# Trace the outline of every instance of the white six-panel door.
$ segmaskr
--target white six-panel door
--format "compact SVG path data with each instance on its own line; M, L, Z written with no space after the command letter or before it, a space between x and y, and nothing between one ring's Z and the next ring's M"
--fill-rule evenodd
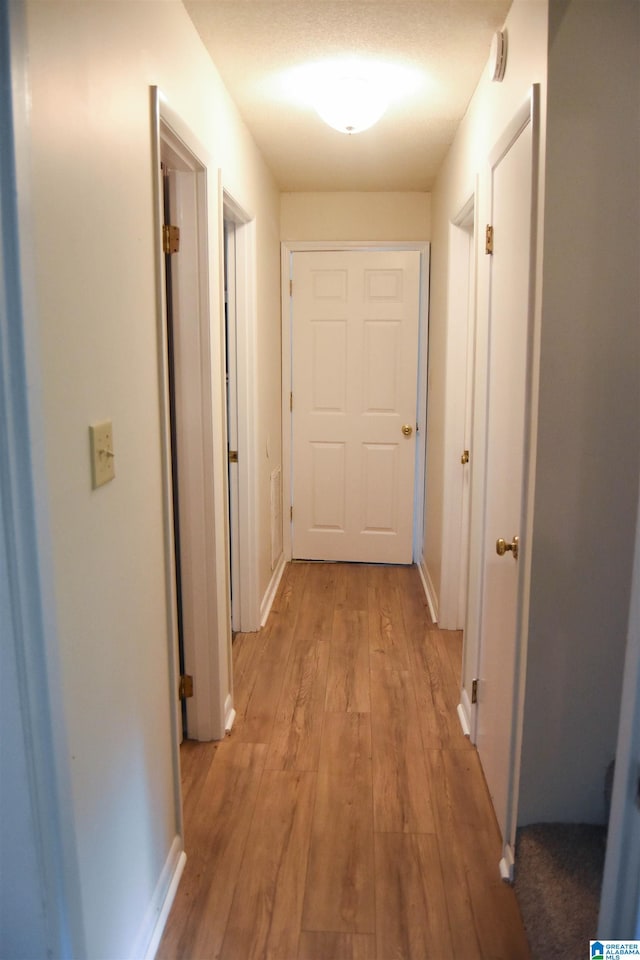
M414 251L296 252L293 258L292 331L292 554L294 558L369 562L412 563L420 279L420 252Z

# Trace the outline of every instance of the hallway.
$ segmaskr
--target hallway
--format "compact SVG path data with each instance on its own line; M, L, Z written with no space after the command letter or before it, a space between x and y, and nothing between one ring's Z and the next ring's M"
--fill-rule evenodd
M462 733L456 713L461 661L461 635L439 631L431 622L416 568L296 563L288 565L266 627L258 633L238 635L234 647L236 722L230 736L221 744L184 743L181 756L187 863L157 958L240 960L429 960L491 958L518 960L530 957L515 896L498 876L500 840L476 753Z

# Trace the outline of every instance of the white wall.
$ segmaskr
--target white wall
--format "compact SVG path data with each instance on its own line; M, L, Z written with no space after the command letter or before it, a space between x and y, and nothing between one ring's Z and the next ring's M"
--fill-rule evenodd
M384 241L429 240L431 230L431 198L429 193L409 192L363 193L341 192L326 192L322 193L282 193L281 198L281 236L282 240L316 241L329 240L379 240Z
M279 288L279 198L273 180L230 101L180 2L33 2L28 5L29 61L32 99L31 138L37 308L43 366L46 471L52 531L56 629L59 641L87 957L126 957L144 950L163 888L162 868L171 866L179 820L172 762L163 548L161 458L155 305L153 210L149 86L155 83L222 169L225 188L256 218L257 275L257 407L259 578L262 592L270 579L269 474L280 463ZM113 419L116 462L116 481L94 492L90 488L87 424L104 417ZM210 260L218 264L218 224L210 224Z
M544 136L544 84L546 69L547 0L515 0L505 24L508 40L508 57L505 77L502 83L490 82L486 70L481 78L437 179L432 196L432 247L426 481L424 560L425 574L432 587L434 604L438 608L442 594L457 595L449 580L459 578L459 559L448 554L451 539L448 532L460 519L460 455L464 447L464 409L457 399L466 379L466 357L459 344L465 340L465 332L454 322L448 301L450 238L451 225L466 203L476 194L476 205L482 210L482 180L489 152L504 128L527 97L533 83L542 83L542 109L541 128ZM475 651L465 650L465 686L469 686L475 670ZM484 252L480 248L485 224L476 223L478 272L482 271ZM478 350L487 337L480 318L477 332ZM473 604L478 581L471 575L468 587ZM471 450L471 471L479 469L478 452Z
M7 466L18 460L18 450L28 464L28 432L24 442L26 394L21 294L17 256L18 235L12 118L9 5L4 0L0 5L0 204L0 393L1 400L0 461L5 465L0 475L0 635L2 666L0 673L0 768L3 774L0 795L0 901L0 941L3 951L19 959L45 955L48 947L56 945L56 936L50 943L42 881L37 817L33 795L35 791L26 749L29 714L25 685L24 642L20 620L19 579L9 574L17 555L15 509L26 505L28 517L32 510L30 485L24 490L25 473L19 478L22 482L15 490ZM15 916L23 911L31 918L28 925L15 922ZM14 48L20 39L14 26ZM15 502L22 486L22 501ZM10 437L18 439L12 445Z
M70 782L61 705L55 626L47 616L51 599L51 572L43 461L43 438L37 340L32 301L33 284L28 229L20 229L29 212L26 163L27 129L24 105L27 101L25 12L21 6L0 0L0 262L0 563L0 774L0 942L3 955L18 958L79 956L83 948L75 842L69 824Z
M631 593L628 634L626 649L614 780L611 801L611 810L598 925L598 938L639 938L640 930L640 813L637 803L638 771L640 767L640 508L636 519L634 564Z
M521 779L520 823L559 819L596 822L604 819L604 771L614 757L629 603L640 456L640 273L638 268L640 191L640 84L640 8L634 0L612 0L608 5L578 0L559 0L550 4L545 230L539 414L527 676Z

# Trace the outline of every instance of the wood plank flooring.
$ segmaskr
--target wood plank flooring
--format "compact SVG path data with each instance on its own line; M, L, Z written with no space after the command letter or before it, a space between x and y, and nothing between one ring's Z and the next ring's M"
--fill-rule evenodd
M293 563L287 567L266 627L258 633L238 635L234 644L236 724L222 744L183 743L181 751L187 865L156 957L164 960L531 960L514 891L499 879L500 839L476 752L461 732L456 712L461 664L461 634L437 630L430 620L416 568L334 564Z

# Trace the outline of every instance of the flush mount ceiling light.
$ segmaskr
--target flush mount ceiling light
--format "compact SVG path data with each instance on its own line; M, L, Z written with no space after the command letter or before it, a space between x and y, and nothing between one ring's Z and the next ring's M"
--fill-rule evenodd
M317 90L314 100L314 107L322 119L330 126L338 131L349 135L361 132L373 126L382 116L388 105L388 100L380 85L360 74L351 72L327 78L322 86Z
M367 129L377 122L391 103L406 99L425 87L429 81L425 74L408 65L351 57L299 65L279 75L274 83L274 95L305 107L312 107L327 124L344 134L355 134Z

